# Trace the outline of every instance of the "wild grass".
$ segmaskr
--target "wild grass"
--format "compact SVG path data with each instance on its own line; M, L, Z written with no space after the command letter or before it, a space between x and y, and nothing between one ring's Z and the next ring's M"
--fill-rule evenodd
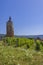
M38 52L34 50L28 49L27 50L19 47L15 48L12 46L0 46L0 65L43 65L43 52L39 51Z

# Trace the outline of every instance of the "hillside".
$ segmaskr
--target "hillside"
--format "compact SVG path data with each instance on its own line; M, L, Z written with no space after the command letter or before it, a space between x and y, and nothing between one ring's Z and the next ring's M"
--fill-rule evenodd
M16 37L12 38L6 37L8 38L4 38L1 42L0 40L0 65L43 65L43 41L39 40L34 41L36 40L32 39L24 38L18 38Z

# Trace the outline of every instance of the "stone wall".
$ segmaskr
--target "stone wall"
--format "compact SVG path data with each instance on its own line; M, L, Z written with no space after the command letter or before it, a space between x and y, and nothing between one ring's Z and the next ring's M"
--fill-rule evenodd
M13 37L14 36L14 32L13 23L10 18L9 19L6 26L6 36L9 37Z

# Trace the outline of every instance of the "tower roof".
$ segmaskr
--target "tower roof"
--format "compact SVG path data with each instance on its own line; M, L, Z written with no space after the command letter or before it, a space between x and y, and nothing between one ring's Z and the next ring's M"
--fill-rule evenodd
M11 22L11 16L10 16L8 21Z
M11 16L10 15L9 20L11 20Z

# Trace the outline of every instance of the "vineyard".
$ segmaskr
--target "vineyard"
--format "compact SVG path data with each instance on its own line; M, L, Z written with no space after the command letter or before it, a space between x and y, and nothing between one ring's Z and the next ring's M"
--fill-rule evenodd
M10 37L6 37L5 39L4 37L2 41L0 41L0 65L43 65L43 41L38 39L35 40L35 39L22 38L18 38L14 37L16 38L12 37L14 38Z

